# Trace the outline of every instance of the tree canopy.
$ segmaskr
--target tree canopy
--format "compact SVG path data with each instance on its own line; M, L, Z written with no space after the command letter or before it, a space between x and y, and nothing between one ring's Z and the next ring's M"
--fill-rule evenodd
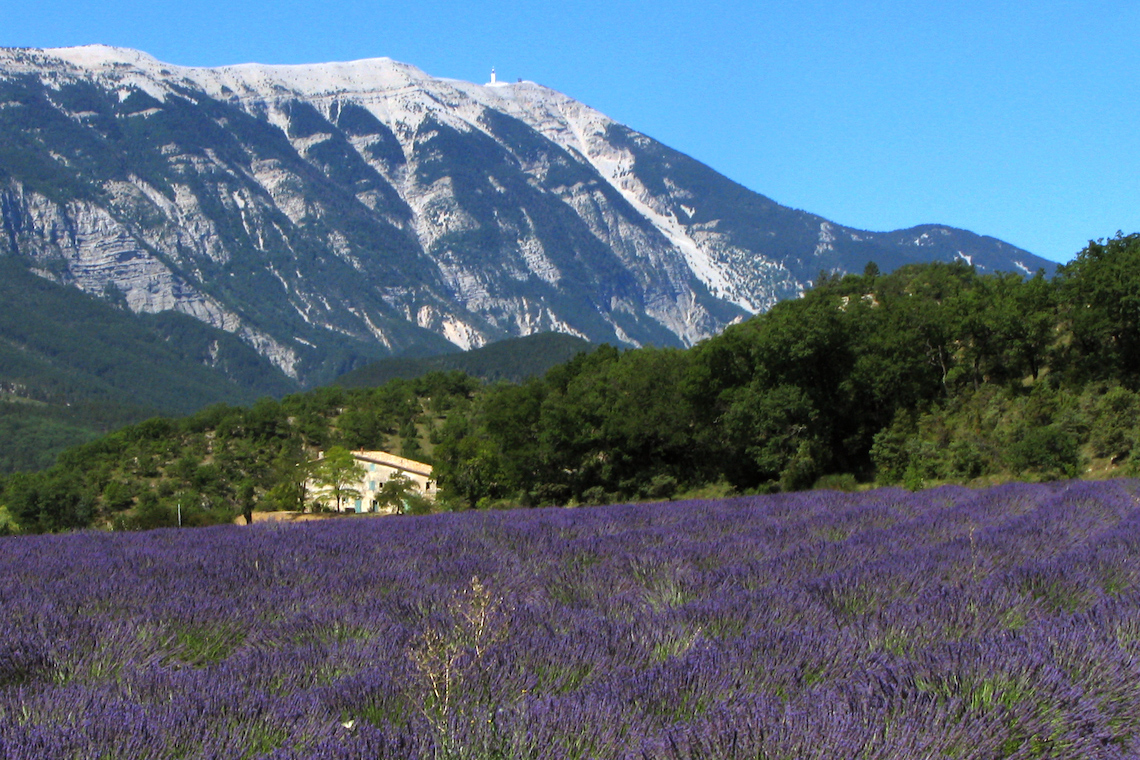
M366 470L353 456L351 452L340 446L332 446L313 467L313 478L317 485L326 490L333 499L336 511L340 512L345 499L361 499L361 492L351 486L363 480Z

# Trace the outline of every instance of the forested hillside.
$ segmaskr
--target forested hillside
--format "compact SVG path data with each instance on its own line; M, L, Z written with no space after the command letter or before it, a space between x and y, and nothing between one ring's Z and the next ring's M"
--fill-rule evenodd
M160 415L185 415L218 402L247 405L264 396L280 397L301 387L236 337L180 313L134 314L78 290L53 283L27 271L18 263L0 256L0 430L0 473L49 467L63 450L127 425ZM458 351L438 356L393 358L361 367L336 379L344 387L372 387L397 378L416 378L433 371L462 371L480 379L518 381L542 373L591 346L582 339L559 333L543 334L501 341L472 351Z
M281 402L268 397L247 408L217 404L183 419L154 418L66 451L53 468L39 472L14 474L4 480L0 508L0 530L53 531L95 525L123 528L146 528L179 524L194 526L225 522L250 509L300 509L305 497L304 485L317 452L336 444L353 448L386 449L413 459L430 461L432 431L446 414L465 415L480 384L462 373L437 374L415 381L396 380L378 389L347 391L337 387L286 396Z
M787 302L688 351L603 349L556 369L540 380L492 389L479 398L470 415L449 420L435 459L442 483L472 503L505 499L538 503L591 502L660 497L711 484L738 491L802 489L817 483L847 486L860 482L922 484L1020 478L1056 478L1129 469L1140 407L1140 235L1091 244L1053 280L1008 274L980 275L963 263L910 266L884 277L870 264L864 274L823 280L802 299Z
M1132 472L1140 412L1140 234L1092 243L1052 279L1005 274L980 275L965 263L914 265L883 276L872 263L863 274L823 279L801 299L788 301L689 350L599 348L520 384L484 385L460 373L439 373L369 389L323 389L247 408L215 407L183 420L152 420L70 451L50 470L7 478L2 496L10 529L52 530L96 523L139 527L170 522L179 504L190 524L225 519L255 505L298 508L304 463L329 444L384 449L434 463L446 508L614 502L700 492L739 493L901 482L914 489L938 482L984 483L1007 479L1047 479Z
M336 379L336 384L346 388L374 387L396 379L414 379L433 372L461 371L469 375L489 382L502 381L519 382L544 373L551 368L572 358L578 353L591 350L591 343L566 333L549 332L499 341L480 348L426 357L404 357L384 359L349 372Z
M178 313L134 314L73 288L62 286L27 271L27 263L0 255L0 472L49 466L63 449L157 414L187 414L215 401L249 404L263 395L280 395L298 389L297 385L235 336Z

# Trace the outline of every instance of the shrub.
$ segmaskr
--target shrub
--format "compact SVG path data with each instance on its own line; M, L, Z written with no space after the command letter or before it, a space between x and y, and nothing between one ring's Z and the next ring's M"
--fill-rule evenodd
M1128 455L1136 444L1136 435L1137 427L1140 422L1140 398L1133 391L1117 386L1111 388L1097 399L1093 410L1089 440L1094 455L1100 457L1108 457L1115 460Z
M1058 477L1071 478L1077 476L1080 460L1077 438L1057 424L1025 429L1009 448L1008 455L1010 468L1019 473L1038 471L1044 478Z
M849 473L822 475L812 486L813 490L833 490L847 492L853 492L858 490L858 482L854 475Z

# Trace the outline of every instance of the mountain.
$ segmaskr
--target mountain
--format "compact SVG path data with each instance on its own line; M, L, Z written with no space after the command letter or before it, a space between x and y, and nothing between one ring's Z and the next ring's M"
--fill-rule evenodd
M282 395L298 388L274 366L233 335L176 312L134 315L110 302L32 274L18 259L0 257L0 410L0 472L48 466L59 451L113 429L159 414L188 414L212 403L248 404L265 395Z
M549 332L499 341L480 348L421 358L390 358L353 370L337 379L336 384L348 388L376 387L394 379L414 379L432 372L460 371L489 382L504 381L519 383L529 378L542 375L555 366L567 362L579 353L591 351L596 346L569 334Z
M532 82L478 84L435 78L409 65L383 59L305 66L244 65L210 69L173 66L136 51L96 46L64 49L0 49L0 254L25 263L29 271L145 314L178 312L236 336L299 384L314 385L386 356L438 354L546 331L564 332L594 342L687 346L804 289L821 270L860 271L872 259L886 272L906 262L963 258L982 270L1033 271L1053 264L998 240L935 224L884 234L851 229L777 203L564 95Z

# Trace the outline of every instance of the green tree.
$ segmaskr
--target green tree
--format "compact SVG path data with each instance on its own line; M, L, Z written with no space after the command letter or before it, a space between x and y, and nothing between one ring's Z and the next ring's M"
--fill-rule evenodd
M309 482L313 476L316 463L305 458L299 450L295 452L282 452L273 460L272 471L273 484L266 493L264 500L269 509L275 509L291 511L303 511L308 497Z
M1051 281L1046 278L1043 271L1039 271L1022 285L1014 294L1016 313L1010 327L1010 338L1008 348L1009 361L1036 381L1049 360L1058 336L1057 289Z
M1037 471L1049 479L1068 478L1076 477L1079 470L1080 456L1077 438L1060 424L1030 427L1022 431L1009 448L1008 457L1011 466L1016 473L1020 475L1028 471Z
M1060 267L1058 277L1060 298L1067 308L1066 315L1079 372L1086 377L1101 378L1116 378L1132 389L1140 388L1140 232L1125 236L1119 232L1115 238L1090 242L1071 263Z
M103 506L108 510L114 512L126 509L132 506L134 501L134 495L129 485L117 480L111 480L104 489L102 494Z
M723 421L725 439L736 442L738 454L724 464L728 480L739 488L754 488L760 484L781 482L787 488L801 488L809 485L819 473L822 465L818 442L811 435L816 415L811 403L804 392L795 386L783 385L772 389L742 388L732 394Z
M381 446L389 429L384 423L380 415L370 408L362 408L348 409L337 418L337 428L341 436L348 445L355 449L375 449Z
M443 430L441 444L436 448L435 463L435 473L441 486L449 498L462 500L470 506L485 498L500 499L509 492L508 482L497 446L484 435L474 432L466 420L449 421Z
M6 505L0 504L0 536L7 536L19 534L21 529L18 523L10 513Z
M253 524L253 514L255 503L255 486L251 480L246 479L238 486L238 501L239 507L247 525Z
M83 527L89 524L94 514L96 495L86 492L81 473L54 469L39 473L17 473L6 480L5 497L10 514L23 529L39 532L50 532Z
M341 446L334 446L327 451L322 458L316 462L314 470L314 480L319 487L327 490L334 499L336 510L340 512L344 499L361 498L361 492L352 486L365 478L366 470L353 456L351 452Z
M422 495L414 482L400 473L395 473L385 482L377 493L378 506L391 508L398 514L424 514L430 511L430 502Z

